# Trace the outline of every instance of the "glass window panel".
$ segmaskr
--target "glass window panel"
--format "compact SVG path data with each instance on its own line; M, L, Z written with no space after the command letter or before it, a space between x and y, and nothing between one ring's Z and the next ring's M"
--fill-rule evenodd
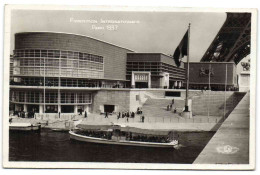
M54 58L60 58L60 51L59 50L55 50L54 53Z
M47 57L47 50L41 50L41 57Z
M68 54L68 52L66 51L61 51L61 58L67 58Z

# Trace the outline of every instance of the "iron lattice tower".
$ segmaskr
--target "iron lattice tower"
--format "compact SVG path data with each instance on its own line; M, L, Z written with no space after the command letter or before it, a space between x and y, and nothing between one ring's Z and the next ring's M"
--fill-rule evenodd
M245 57L250 54L250 49L251 27L251 13L227 13L227 17L222 27L209 47L204 55L201 60L201 62L231 62L233 61L236 65L237 64Z

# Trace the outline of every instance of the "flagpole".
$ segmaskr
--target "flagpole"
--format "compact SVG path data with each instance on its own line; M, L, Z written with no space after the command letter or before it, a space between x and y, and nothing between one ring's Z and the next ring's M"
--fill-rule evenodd
M189 22L188 31L188 36L187 51L187 69L186 73L187 71L186 86L186 92L185 107L185 112L188 112L189 111L188 104L188 99L189 93L188 95L189 85L189 53L190 37L190 24Z
M225 97L224 102L224 116L223 117L225 121L226 106L226 93L227 79L227 63L226 65L226 69L225 82L225 90L224 99Z
M208 92L208 100L209 100L207 104L208 104L208 117L209 119L209 115L210 111L209 113L210 103L210 89L211 91L210 83L211 79L210 81L211 69L211 65L209 62L209 82L208 87L209 85Z

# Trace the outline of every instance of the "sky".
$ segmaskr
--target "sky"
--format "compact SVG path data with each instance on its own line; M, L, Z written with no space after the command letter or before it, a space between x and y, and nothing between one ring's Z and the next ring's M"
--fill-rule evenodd
M188 24L191 23L190 40L190 57L191 61L199 61L223 24L226 18L226 13L201 13L195 12L191 13L183 12L114 12L80 11L65 11L13 10L11 18L11 50L13 50L14 40L14 34L19 32L42 31L73 33L88 36L130 49L136 52L143 52L164 53L168 55L172 55L188 28ZM133 24L116 24L116 30L107 30L107 24L101 24L100 19L105 20L118 20L139 21L139 23ZM76 20L88 20L97 21L98 23L83 22L75 21ZM104 29L99 30L91 28L93 24L96 27L104 27Z
M190 37L190 61L198 63L224 23L226 19L226 13L222 12L137 12L130 12L94 11L64 10L13 10L11 14L11 48L10 53L12 54L14 47L14 34L20 32L41 31L60 32L71 33L88 36L100 40L123 47L127 48L136 52L140 52L163 53L169 55L173 55L174 52L188 28L189 23L191 24ZM126 24L122 23L112 24L115 30L108 30L112 29L109 23L101 23L100 20L113 20L134 21L134 24ZM242 71L240 64L236 67L238 73ZM249 56L242 61L247 63ZM184 57L183 61L186 61Z

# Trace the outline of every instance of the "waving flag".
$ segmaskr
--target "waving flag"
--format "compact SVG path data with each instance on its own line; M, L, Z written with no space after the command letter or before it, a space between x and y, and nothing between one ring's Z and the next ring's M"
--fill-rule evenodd
M180 62L182 58L186 55L187 57L187 51L188 53L187 49L188 43L188 29L187 31L182 39L180 43L176 49L174 53L173 58L175 62L178 67L180 66Z

